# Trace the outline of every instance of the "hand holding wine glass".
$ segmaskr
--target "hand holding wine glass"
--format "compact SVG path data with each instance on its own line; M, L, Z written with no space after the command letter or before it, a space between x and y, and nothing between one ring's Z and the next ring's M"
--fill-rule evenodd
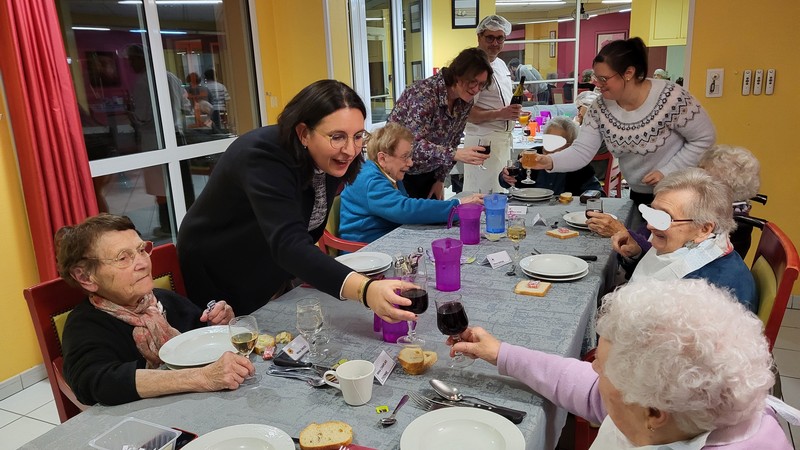
M483 150L478 150L478 152L484 154L489 155L491 152L491 141L489 140L483 139L479 139L478 144L481 147L483 147ZM480 168L483 170L487 170L487 169L482 161Z
M437 311L437 326L441 332L449 337L448 342L456 343L460 341L460 334L467 329L469 322L464 306L461 301L461 295L457 293L442 294L435 300ZM454 368L463 368L472 364L473 360L456 351L450 362L449 367Z
M230 338L233 345L239 355L249 358L254 348L259 335L258 325L255 317L250 315L234 317L228 324ZM247 376L243 384L258 380L257 376Z
M526 178L520 181L524 184L535 184L535 181L531 177L531 169L535 166L537 158L537 153L533 151L523 151L521 154L521 163L522 167L526 169Z
M418 315L423 313L427 310L429 302L427 287L428 278L424 258L420 258L417 263L416 273L407 274L402 276L401 281L401 288L400 295L412 301L411 305L398 305L399 308L411 312ZM408 334L397 339L397 344L408 345L415 345L424 346L425 342L417 336L415 331L416 321L408 320Z

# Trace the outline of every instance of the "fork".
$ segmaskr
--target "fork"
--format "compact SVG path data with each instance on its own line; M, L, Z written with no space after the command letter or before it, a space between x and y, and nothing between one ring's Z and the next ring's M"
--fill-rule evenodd
M410 399L414 402L416 406L423 410L430 411L433 409L434 403L432 400L422 395L415 392L409 392Z

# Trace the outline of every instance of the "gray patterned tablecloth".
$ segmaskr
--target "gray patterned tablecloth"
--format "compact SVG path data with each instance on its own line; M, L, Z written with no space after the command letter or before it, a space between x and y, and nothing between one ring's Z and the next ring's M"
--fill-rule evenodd
M397 424L389 428L380 427L375 409L379 405L395 406L405 392L415 391L432 394L428 381L435 377L458 387L464 394L478 396L494 403L529 412L519 427L525 437L527 449L554 449L567 413L556 407L519 382L499 375L495 367L480 360L462 371L447 368L448 350L435 324L435 310L431 298L431 307L420 318L416 331L439 353L440 362L422 376L408 376L397 366L384 386L375 385L371 402L359 407L346 406L338 390L331 388L311 388L302 382L263 375L259 385L228 392L185 394L143 400L113 407L95 406L29 443L24 448L87 448L90 440L129 416L202 434L230 425L252 423L271 424L295 436L309 423L342 419L354 427L355 443L379 449L399 449L403 429L423 412L409 404L399 412ZM575 358L593 337L592 328L598 298L606 289L616 267L609 240L584 231L576 238L561 240L545 236L547 227L528 225L528 238L521 243L521 255L528 255L534 247L543 253L596 254L599 261L589 263L589 274L579 281L555 284L545 298L515 295L512 288L522 278L505 276L509 266L492 269L478 264L487 254L503 250L513 251L507 238L493 243L483 239L479 245L464 246L464 255L477 257L475 263L462 265L462 296L472 325L480 325L503 341ZM272 333L295 328L295 304L299 298L310 295L323 298L327 316L326 327L332 343L339 347L344 358L374 360L383 349L393 356L400 350L397 345L385 343L373 330L373 314L357 302L341 302L315 290L301 286L255 312L261 329ZM432 240L443 237L458 237L459 228L445 229L441 226L408 226L396 230L368 246L366 250L390 254L409 253L419 246L429 248ZM561 219L565 212L582 210L576 199L571 205L531 204L528 209L528 219L539 213L549 224ZM604 199L605 209L627 222L632 204L626 199ZM259 359L255 366L262 375L270 364Z

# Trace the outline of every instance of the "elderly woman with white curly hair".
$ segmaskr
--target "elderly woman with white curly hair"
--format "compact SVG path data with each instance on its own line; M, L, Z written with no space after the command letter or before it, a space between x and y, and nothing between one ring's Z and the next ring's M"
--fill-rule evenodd
M639 205L639 209L651 234L649 241L637 241L628 230L618 232L612 236L612 246L622 257L622 266L630 275L631 282L652 278L668 281L684 278L702 278L719 287L730 289L738 300L754 312L758 312L758 299L752 274L730 242L728 234L736 228L732 210L732 191L727 185L719 182L702 169L690 168L667 175L655 186L655 198L651 205Z
M725 291L700 280L661 281L650 279L623 287L605 297L596 326L600 338L595 361L591 363L549 354L501 342L480 327L466 329L452 349L497 365L499 373L516 378L556 405L601 426L591 449L628 449L637 448L697 450L792 449L771 406L781 402L767 395L775 380L771 370L772 361L759 319L748 312Z
M750 199L757 195L760 187L760 164L757 158L746 148L726 145L716 145L707 151L701 159L697 166L707 171L712 177L728 185L733 190L733 216L748 216L751 209ZM743 259L746 255L751 244L752 225L739 222L737 228L730 236L731 243Z

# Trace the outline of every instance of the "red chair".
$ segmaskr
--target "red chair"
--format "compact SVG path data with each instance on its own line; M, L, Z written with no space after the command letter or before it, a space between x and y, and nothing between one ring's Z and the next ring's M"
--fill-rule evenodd
M342 239L338 237L340 206L340 197L338 194L334 199L328 217L326 228L317 243L320 249L325 253L334 257L338 256L339 251L354 252L366 246L366 243L359 242Z
M60 419L62 423L89 407L78 400L63 376L63 361L61 339L66 320L71 310L87 297L82 290L72 287L60 278L38 284L22 291L28 305ZM153 277L156 287L171 289L185 297L185 289L178 262L176 249L173 243L155 247L151 256Z
M610 152L596 154L592 161L605 161L606 163L605 177L602 184L603 191L606 197L611 197L612 186L616 184L616 188L614 189L616 198L621 198L622 194L622 176L615 158Z

